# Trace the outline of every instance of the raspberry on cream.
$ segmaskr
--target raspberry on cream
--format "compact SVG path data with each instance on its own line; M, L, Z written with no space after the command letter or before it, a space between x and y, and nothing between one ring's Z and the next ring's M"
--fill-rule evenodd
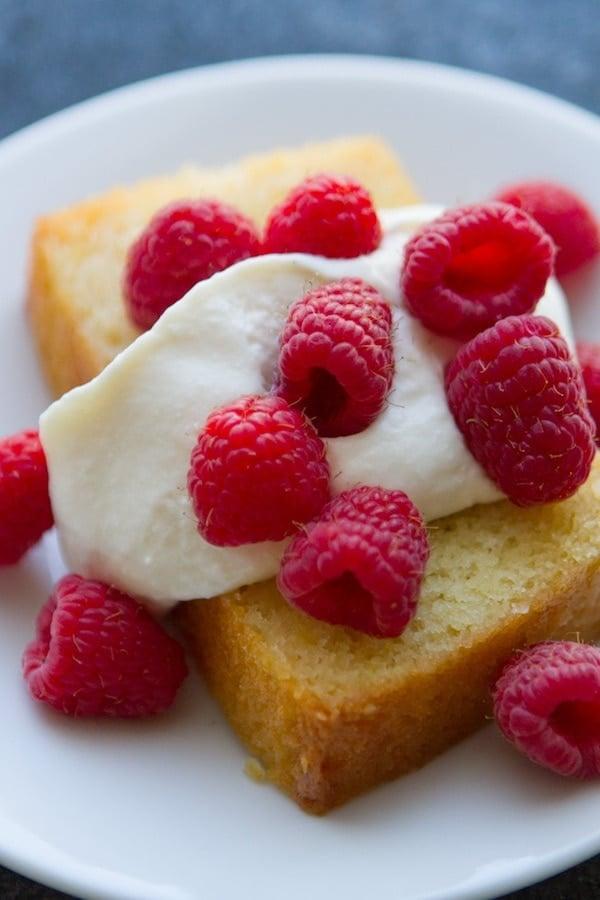
M188 487L201 536L215 546L235 546L269 540L280 540L294 533L299 525L317 516L330 497L330 475L323 442L306 416L280 396L245 396L234 403L211 412L192 452L188 481Z
M470 450L488 474L514 504L526 506L558 501L570 497L588 477L595 454L595 426L588 411L581 370L553 321L541 316L521 315L503 319L464 345L446 370L446 387L449 406Z
M536 221L522 210L500 202L491 202L449 209L419 230L407 244L402 272L402 288L407 308L433 333L464 340L468 340L506 316L530 313L543 294L552 271L555 252L553 242Z
M381 214L385 237L375 252L352 259L330 259L299 254L264 256L242 262L196 285L182 300L167 310L153 329L141 336L90 383L72 391L52 405L41 418L40 433L48 461L51 498L65 556L72 569L89 578L97 578L166 609L181 600L212 596L275 575L286 543L269 542L233 547L212 547L198 533L186 483L192 448L211 411L249 394L264 394L272 388L279 342L290 304L316 286L346 277L360 278L377 289L391 306L395 374L386 405L372 424L360 433L325 440L333 495L362 483L406 492L427 521L502 496L467 449L446 402L443 368L457 352L457 342L431 334L404 309L398 284L403 247L415 229L440 213L439 207L417 206ZM536 311L555 320L564 336L572 343L566 303L553 279Z
M291 403L298 406L310 417L321 436L332 437L355 434L367 428L381 412L392 384L394 369L394 359L391 334L392 318L391 307L373 287L357 279L342 279L309 292L291 306L281 339L281 349L278 361L278 377L277 392Z

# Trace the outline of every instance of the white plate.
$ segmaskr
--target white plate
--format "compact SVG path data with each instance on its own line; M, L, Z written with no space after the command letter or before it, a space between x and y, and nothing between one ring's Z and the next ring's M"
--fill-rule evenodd
M190 679L175 712L151 724L73 722L48 713L29 701L18 671L21 651L32 632L33 618L61 567L52 536L18 568L0 573L0 668L3 762L0 772L0 856L3 863L33 877L85 897L148 900L261 897L265 900L325 900L335 891L349 900L370 896L404 898L486 898L547 876L600 850L600 787L565 782L527 764L488 728L417 773L375 791L321 820L306 816L273 788L257 785L243 774L245 755L195 677ZM28 238L35 215L112 184L167 170L189 160L218 164L254 150L368 130L384 135L397 148L426 198L451 203L485 197L500 184L522 177L547 176L571 183L600 210L600 123L594 117L544 95L490 78L426 64L347 57L311 57L253 61L186 72L120 90L28 128L0 145L0 264L3 288L0 309L0 434L33 424L47 401L28 336L22 307ZM578 315L580 331L600 337L600 303L592 304L593 285L583 285Z

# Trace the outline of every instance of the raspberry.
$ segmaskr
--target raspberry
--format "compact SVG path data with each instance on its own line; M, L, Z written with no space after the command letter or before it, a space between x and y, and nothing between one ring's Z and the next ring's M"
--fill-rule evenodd
M231 546L268 540L279 540L293 533L298 526L318 514L330 497L329 470L323 443L306 417L277 396L250 396L211 412L192 452L188 480L188 487L201 536L214 545Z
M149 329L167 308L183 297L194 285L237 262L258 254L261 248L257 232L251 221L233 208L219 201L203 199L176 202L161 209L151 220L129 250L126 263L123 286L125 303L132 321L141 329Z
M552 242L539 225L527 214L508 205L496 202L458 208L448 211L419 230L406 245L400 285L408 308L429 330L465 341L504 317L531 312L544 292L547 280L552 273L554 250Z
M53 518L48 489L48 474L45 456L37 431L27 430L0 440L0 565L16 564L53 524Z
M554 241L557 249L555 264L555 271L558 276L563 276L576 270L596 257L600 254L600 233L597 221L593 213L581 198L570 190L560 185L542 181L532 181L514 185L501 191L496 199L522 209L534 218Z
M77 575L69 575L60 580L38 616L36 637L26 648L23 657L23 673L33 697L68 715L134 717L148 716L164 711L171 705L188 671L181 646L132 598L100 582L87 580Z
M266 224L265 247L267 252L276 253L302 252L334 258L352 258L375 251L381 241L381 227L370 195L363 186L350 177L319 174L308 178L289 193L282 203L272 210Z
M292 306L282 335L279 362L280 380L276 391L291 404L299 406L313 422L319 434L328 437L354 434L366 428L379 414L389 392L394 370L394 359L391 338L392 315L390 307L376 289L358 279L345 279L321 287L305 295Z
M577 353L582 372L589 410L596 426L596 444L600 443L600 344L594 344L586 342L577 342Z
M504 319L463 346L446 370L446 390L449 406L471 452L490 477L515 504L525 506L566 499L583 483L589 473L594 454L594 425L588 412L581 373L556 325L545 317L517 316Z
M345 625L375 637L395 637L401 634L415 613L421 581L429 554L427 533L419 511L403 492L363 486L343 492L326 506L319 517L293 538L283 557L278 578L279 589L288 602L311 616L334 625Z
M507 739L534 762L559 774L581 778L588 778L600 775L600 649L588 645L565 641L546 641L515 655L505 666L493 689L494 714L499 727Z

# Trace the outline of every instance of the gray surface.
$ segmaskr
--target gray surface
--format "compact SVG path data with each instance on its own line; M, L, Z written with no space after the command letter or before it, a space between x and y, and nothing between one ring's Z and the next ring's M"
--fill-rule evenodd
M241 57L298 52L361 52L426 59L481 70L533 85L600 113L600 0L278 0L65 0L0 0L0 137L47 114L118 85L171 70ZM600 857L540 886L511 895L513 900L586 900L600 896ZM64 896L0 869L0 899L5 900L43 900Z

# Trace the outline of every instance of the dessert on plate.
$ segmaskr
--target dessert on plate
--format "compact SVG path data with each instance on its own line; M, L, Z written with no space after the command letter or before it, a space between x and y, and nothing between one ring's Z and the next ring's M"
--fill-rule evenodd
M594 426L586 405L566 300L552 274L555 246L522 201L494 202L447 211L422 203L392 152L377 138L348 138L252 158L217 170L194 169L114 191L40 220L33 241L29 312L42 367L57 400L41 418L40 436L48 467L52 508L67 561L75 573L109 592L70 581L57 589L57 607L82 591L93 608L132 596L160 615L173 608L213 693L266 775L309 811L323 813L368 788L416 768L481 725L493 706L489 687L509 659L493 698L500 727L535 760L568 774L598 774L591 748L600 735L581 737L580 718L590 716L600 696L597 651L564 643L595 640L600 634L600 471L594 460ZM526 653L520 666L510 659L519 648L553 640L532 659L548 675L545 712L534 711L545 729L552 728L533 750L510 715L527 702L512 687L530 677ZM170 689L185 676L181 659L152 632L155 655L170 658ZM578 693L563 674L579 666L593 672ZM46 644L25 665L44 664L51 625L45 621ZM181 264L182 248L196 246L193 263ZM198 228L211 241L194 245Z

